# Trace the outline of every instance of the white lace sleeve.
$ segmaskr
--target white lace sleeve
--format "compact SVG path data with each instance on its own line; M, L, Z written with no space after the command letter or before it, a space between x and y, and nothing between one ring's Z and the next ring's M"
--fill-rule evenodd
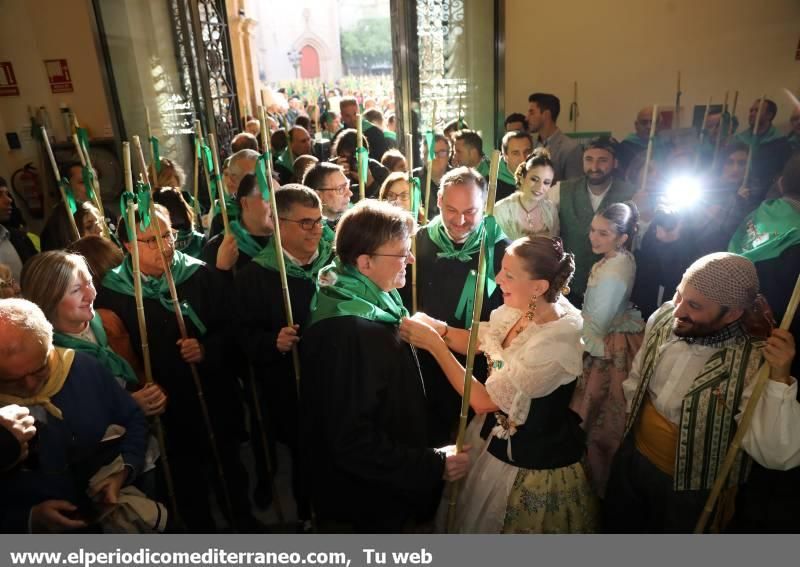
M542 341L536 341L532 346L524 345L519 354L503 361L501 368L495 367L490 378L486 384L487 392L500 409L507 413L514 423L521 424L527 420L531 399L547 396L561 386L575 380L581 371L582 349L579 335L573 333L568 336L557 334Z

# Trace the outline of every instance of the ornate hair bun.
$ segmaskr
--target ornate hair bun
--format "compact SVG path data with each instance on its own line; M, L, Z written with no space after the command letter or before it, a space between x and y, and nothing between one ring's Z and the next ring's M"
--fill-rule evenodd
M569 295L571 291L570 287L566 285L561 288L561 294L565 296Z
M560 237L554 237L550 240L552 240L554 250L561 258L564 254L563 242Z

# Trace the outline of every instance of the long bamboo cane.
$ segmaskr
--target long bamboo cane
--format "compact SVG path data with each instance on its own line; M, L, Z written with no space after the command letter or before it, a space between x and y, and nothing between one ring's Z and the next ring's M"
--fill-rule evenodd
M705 140L705 128L713 98L714 97L709 97L707 104L706 104L701 124L699 129L697 147L694 157L694 167L696 171L699 164L701 151L702 151L702 145Z
M658 105L653 105L651 126L646 154L646 157L643 169L641 175L640 191L644 191L646 187L647 182L649 165L651 161L652 157L656 133L656 127L658 120Z
M83 149L77 138L78 129L80 128L77 116L73 111L72 115L73 123L73 142L75 145L83 167L89 167L93 173L92 179L93 185L92 189L94 194L93 202L100 212L102 221L101 226L103 234L106 238L110 238L110 231L106 222L106 218L102 198L102 194L96 170L94 169L88 147Z
M575 80L573 88L573 101L570 106L570 119L573 124L573 132L577 132L578 128L578 117L579 113L578 104L578 84Z
M357 122L357 143L356 164L358 176L359 192L359 201L363 201L365 198L365 180L362 175L362 169L361 165L363 144L362 125L362 120L361 115L359 112L356 116Z
M734 94L734 96L731 111L731 129L733 126L733 121L732 123L733 118L736 114L737 106L738 102L739 92L737 89ZM731 133L730 131L729 134Z
M65 208L73 234L75 241L81 238L72 212L69 205L67 195L62 185L62 181L59 173L58 166L53 153L46 128L42 125L41 129L42 137L52 168L56 183L62 198L62 202Z
M431 159L431 154L435 157L435 145L436 141L435 136L435 131L437 104L437 100L434 100L431 118L431 138L430 143L433 147L427 149L426 155L427 159L426 165L427 169L424 204L424 217L426 221L430 219L430 201L432 181L432 177L433 159Z
M741 448L741 443L749 428L755 412L756 407L767 385L770 374L770 367L768 363L764 362L757 373L752 393L748 400L732 441L728 449L720 471L716 478L702 513L696 525L695 533L703 533L725 483ZM781 329L788 330L795 317L800 299L800 276L798 276L789 302L780 325Z
M410 203L414 203L416 199L414 195L415 191L413 180L414 150L413 152L413 135L409 133L406 136L406 149ZM416 261L412 265L412 314L418 312L418 291L417 287L418 271L418 267ZM412 235L411 249L412 255L416 256L416 235ZM418 211L414 211L412 206L412 214L417 215L414 219L417 223L417 216Z
M201 156L202 151L199 139L195 138L195 153L193 165L193 189L192 193L193 199L193 205L196 221L202 230L203 227L202 222L202 213L199 201L199 180Z
M677 73L677 80L675 110L675 122L674 129L680 129L680 120L681 116L680 109L680 103L682 94L681 87L681 73L679 70Z
M221 487L223 506L229 517L233 526L235 526L235 519L233 513L233 509L228 489L215 435L198 370L194 363L188 363L190 368L207 432ZM151 199L150 207L151 217L155 227L154 231L158 247L164 266L164 276L167 281L181 339L185 340L189 338L186 326L181 309L176 287L170 266L166 259L165 251L160 220L156 214L154 203ZM148 172L140 141L138 136L133 136L133 144L136 150L142 175L148 180Z
M219 160L215 135L212 133L208 133L208 139L209 145L211 150L215 173L216 180L218 188L218 197L220 205L220 209L223 220L225 234L227 235L231 234L229 218L227 208L226 198L227 196L227 188L223 188L222 179L220 173Z
M456 443L456 452L460 453L463 448L470 405L474 361L477 350L479 325L482 310L486 275L487 269L494 269L494 267L487 267L486 256L487 247L494 246L494 242L488 242L484 231L480 249L471 326L466 360L463 391L458 432ZM496 195L497 179L499 168L500 152L496 149L492 155L490 170L489 189L486 206L485 216L492 216ZM454 526L457 501L461 482L451 483L450 489L448 515L448 532L452 533Z
M145 107L146 128L147 136L147 142L150 152L152 172L151 172L150 176L152 183L151 187L154 189L158 189L158 165L156 161L155 149L152 142L153 135L152 133L149 109Z
M92 201L100 214L100 223L103 237L110 238L110 232L106 223L105 215L102 203L99 184L96 180L96 172L92 176ZM89 167L94 172L91 163L88 159L88 150L85 154L79 140L77 134L72 134L71 137L83 168Z
M766 97L765 93L759 100L759 104L756 115L754 124L751 133L751 137L743 180L739 190L741 190L748 187L751 173L753 156L758 144L757 140L759 123L764 101Z
M137 242L131 242L131 251L134 285L134 293L145 377L145 384L154 384L149 346L148 335L144 310L139 253ZM175 491L174 482L168 457L167 448L163 426L160 417L156 415L152 419L159 448L166 488L173 516L177 525L183 525L178 506ZM129 142L122 142L126 192L133 194L133 184ZM128 201L127 211L120 211L127 214L127 225L132 234L136 235L136 223L133 201Z
M729 91L726 91L725 94L723 106L720 119L720 123L718 127L714 146L714 150L711 168L712 171L715 171L719 156L719 152L722 136L723 125L725 127L725 118L728 113Z

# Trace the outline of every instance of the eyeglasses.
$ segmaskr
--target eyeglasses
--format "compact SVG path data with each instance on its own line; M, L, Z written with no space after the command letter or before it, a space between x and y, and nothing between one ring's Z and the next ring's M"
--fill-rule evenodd
M403 258L404 262L408 262L413 256L411 250L410 250L404 254L393 254L373 253L369 256L382 256L386 257Z
M176 240L177 235L177 231L171 230L162 234L162 238L164 241L164 243L173 246ZM146 240L137 239L138 242L146 244L150 250L158 250L158 242L156 237L145 239Z
M392 202L399 201L406 202L410 200L410 195L408 192L398 193L397 194L387 191L385 195L387 201Z
M316 190L322 192L327 191L333 191L340 195L344 194L349 188L349 183L345 182L335 187L329 187L319 188Z
M296 223L299 224L302 229L306 231L311 231L318 227L323 226L324 222L322 216L317 219L310 219L306 218L298 220L291 219L279 217L279 220Z

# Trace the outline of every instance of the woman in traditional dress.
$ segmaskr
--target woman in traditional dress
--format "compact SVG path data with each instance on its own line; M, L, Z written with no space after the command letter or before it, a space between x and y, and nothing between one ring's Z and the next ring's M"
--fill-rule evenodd
M581 416L588 439L588 451L587 462L592 483L599 497L603 498L612 460L622 440L625 425L626 403L622 387L643 338L644 322L639 311L634 309L629 300L635 279L636 269L635 259L630 250L637 231L638 212L634 202L614 203L596 214L591 224L589 236L593 253L603 255L590 272L582 312L584 320L583 335L585 352L583 376L576 389L571 407Z
M477 415L467 429L466 440L472 465L457 504L455 531L469 533L564 533L591 532L597 530L598 506L581 462L585 454L585 437L576 414L568 408L581 367L581 313L562 296L574 271L574 256L565 253L560 238L526 237L515 241L507 250L496 280L503 293L504 304L492 312L489 322L480 324L478 349L488 358L490 375L485 385L472 378L470 405ZM466 354L469 332L450 327L421 313L403 321L400 335L412 344L428 351L435 357L454 389L462 395L465 370L450 350ZM442 502L440 518L448 506Z
M494 213L499 225L510 239L516 239L526 236L558 236L560 228L557 207L545 197L552 184L554 176L554 167L547 149L539 148L515 171L517 191L496 204Z

